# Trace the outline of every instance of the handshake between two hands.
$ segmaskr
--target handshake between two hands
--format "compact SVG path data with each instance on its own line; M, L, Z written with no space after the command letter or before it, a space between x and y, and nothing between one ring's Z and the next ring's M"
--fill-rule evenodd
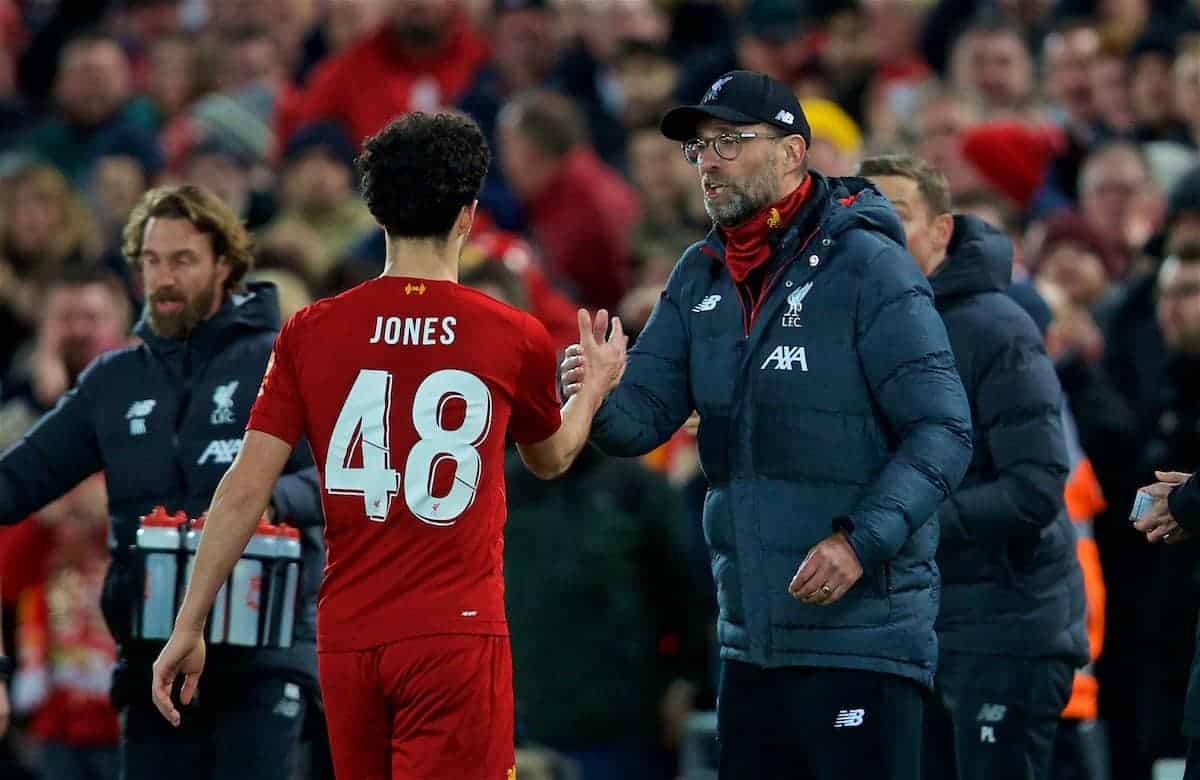
M1140 514L1133 523L1133 527L1146 535L1147 541L1154 543L1161 541L1171 544L1189 539L1189 533L1182 528L1171 514L1167 499L1173 489L1187 480L1191 475L1180 472L1163 472L1155 471L1155 476L1158 482L1140 489L1138 493L1148 495L1151 500L1150 507Z
M625 370L627 339L619 317L611 317L611 331L608 311L601 308L593 319L586 309L579 309L578 314L580 341L567 347L561 366L562 393L564 402L585 390L594 393L597 401L601 400L617 386Z

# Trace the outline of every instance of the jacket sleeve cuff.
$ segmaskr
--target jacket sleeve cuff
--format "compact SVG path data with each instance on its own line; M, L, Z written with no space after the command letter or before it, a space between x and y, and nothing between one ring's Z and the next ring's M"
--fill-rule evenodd
M908 537L908 526L902 519L880 513L872 517L862 515L839 518L834 523L835 530L843 530L847 532L847 539L864 570L868 571L876 569L894 558Z

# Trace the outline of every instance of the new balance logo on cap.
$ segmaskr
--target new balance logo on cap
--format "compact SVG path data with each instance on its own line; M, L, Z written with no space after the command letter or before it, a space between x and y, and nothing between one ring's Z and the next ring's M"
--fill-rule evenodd
M715 294L707 296L700 302L693 307L692 311L697 313L710 311L714 310L721 299L720 295Z
M785 110L781 110L775 115L775 119L788 125L792 125L794 122L794 115L790 112Z
M863 724L865 716L865 709L848 709L838 711L834 724L834 728L838 728L857 727Z

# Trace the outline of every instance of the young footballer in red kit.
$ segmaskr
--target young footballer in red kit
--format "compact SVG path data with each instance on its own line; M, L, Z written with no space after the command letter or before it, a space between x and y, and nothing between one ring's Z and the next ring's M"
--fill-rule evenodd
M459 253L470 228L490 152L476 124L460 116L411 114L393 122L367 141L359 161L364 198L389 237L387 263L382 276L297 312L281 330L241 450L213 497L194 572L171 638L154 666L153 697L163 716L176 725L182 718L171 692L178 675L184 678L178 701L189 704L204 663L203 625L217 590L239 558L269 497L269 489L295 443L306 434L321 474L328 555L318 610L319 669L336 775L357 780L509 779L514 765L511 661L505 616L502 563L505 492L503 468L506 437L512 437L529 469L544 479L563 473L584 446L595 410L624 370L626 338L616 317L609 336L607 314L578 314L588 372L581 392L560 409L556 388L556 353L546 329L534 318L456 283Z

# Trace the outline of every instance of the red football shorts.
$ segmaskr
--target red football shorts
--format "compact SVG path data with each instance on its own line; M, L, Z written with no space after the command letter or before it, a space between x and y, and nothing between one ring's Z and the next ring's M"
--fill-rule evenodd
M319 653L319 672L335 774L348 780L511 780L515 772L511 649L507 636L467 635L434 635L408 639L363 651Z

